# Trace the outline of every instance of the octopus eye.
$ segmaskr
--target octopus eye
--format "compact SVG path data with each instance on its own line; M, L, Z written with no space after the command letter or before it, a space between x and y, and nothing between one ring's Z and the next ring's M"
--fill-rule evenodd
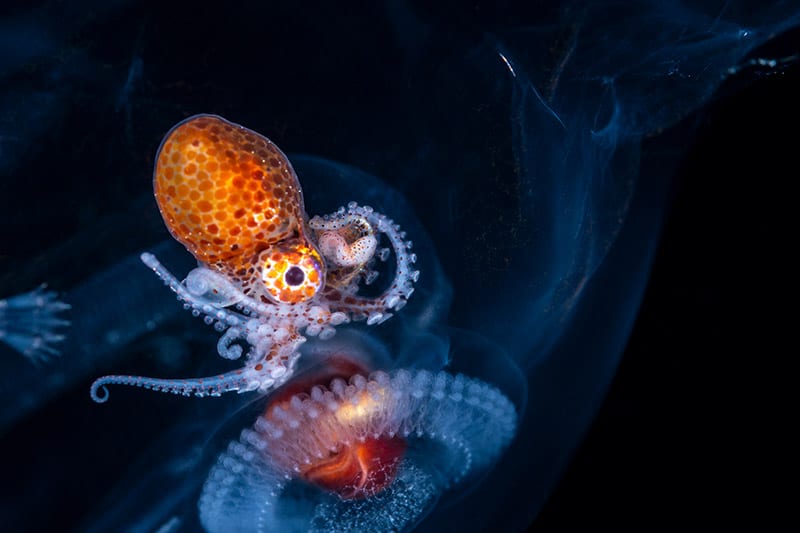
M281 303L300 303L314 297L321 288L323 283L323 271L321 259L306 249L294 250L266 250L261 257L261 281L268 297L272 300Z
M287 284L291 286L296 286L301 284L305 279L305 274L301 268L297 266L291 266L287 271L284 278Z

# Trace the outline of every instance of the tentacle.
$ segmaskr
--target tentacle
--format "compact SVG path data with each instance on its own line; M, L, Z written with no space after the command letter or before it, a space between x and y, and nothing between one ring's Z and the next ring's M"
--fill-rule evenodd
M299 356L299 352L287 348L295 347L306 340L300 336L296 342L287 346L275 347L269 355L275 357L267 357L261 362L219 375L200 378L176 379L165 379L140 376L109 375L96 379L90 388L90 396L96 403L105 403L108 399L107 385L123 385L141 387L154 391L200 397L213 396L218 397L227 392L236 391L240 393L252 391L266 392L280 385L292 376L295 365Z
M202 297L218 306L225 307L235 304L244 298L244 294L229 280L221 274L204 267L200 267L190 271L184 283L187 289L192 295Z
M153 254L143 253L140 257L143 263L154 271L161 280L177 294L179 300L183 301L198 317L201 313L221 323L225 328L233 326L241 326L253 316L265 318L271 317L280 318L287 318L297 313L297 305L272 303L266 304L257 301L242 292L231 284L226 285L216 284L216 288L224 288L225 300L236 299L235 305L242 310L245 314L238 313L229 309L224 309L222 303L192 292L163 266ZM206 273L202 273L202 279L207 280L220 278L205 278ZM205 270L215 276L210 270L201 268L194 271ZM192 279L193 289L195 280ZM199 284L197 290L201 290Z
M319 241L321 252L338 266L343 267L351 267L364 265L373 257L377 246L377 240L373 235L369 235L358 238L352 245L347 243L343 236L337 232L325 231L320 236Z
M43 284L32 291L0 300L0 340L19 352L35 364L48 360L52 356L61 355L55 345L65 339L64 335L56 332L58 328L69 326L70 322L57 316L61 312L68 310L71 306L58 300L55 292L45 290L47 284Z
M235 312L222 308L221 304L198 294L194 294L164 267L152 253L142 253L140 257L143 263L152 269L161 280L172 290L176 293L179 299L189 306L197 316L203 314L219 322L226 327L241 326L247 318ZM194 283L193 288L200 290Z
M183 379L166 379L137 376L113 375L104 376L95 380L90 389L90 396L96 403L103 403L107 401L109 394L106 385L124 385L140 387L151 390L188 396L193 395L200 397L209 396L219 396L225 392L253 390L258 386L248 388L248 380L244 370L240 369L225 374L203 378Z
M110 375L99 378L91 385L90 397L97 403L104 403L108 398L107 385L124 385L142 387L152 390L188 396L193 395L198 397L211 396L219 396L229 391L247 392L257 390L264 393L278 386L291 377L300 354L299 347L307 339L296 332L288 332L286 338L281 338L279 342L273 342L275 335L265 336L259 341L258 332L250 328L250 337L246 340L253 345L252 353L248 355L248 363L244 368L231 371L220 375L201 378L177 379L165 379L140 376ZM222 338L231 341L238 339L243 332L230 329L231 335ZM227 345L226 350L231 351L235 348L242 348Z
M390 310L400 310L414 291L413 283L417 281L420 272L412 268L417 259L415 254L410 252L413 243L406 240L406 235L399 226L386 216L376 212L370 206L359 206L351 201L346 210L342 207L335 213L321 217L315 217L308 223L313 229L332 230L338 229L349 223L354 223L360 220L366 220L375 232L382 233L389 239L396 258L395 278L385 292L376 298L366 298L344 293L337 289L328 289L324 295L333 309L345 312L356 318L366 319L370 324L383 322L391 316Z
M242 356L242 347L233 343L239 340L246 340L246 334L239 327L230 327L220 338L217 344L218 353L224 358L234 360Z
M320 250L325 257L335 265L339 267L356 267L363 266L373 258L378 242L371 224L362 216L349 212L339 216L324 218L316 217L309 222L310 227L320 233L318 238ZM352 244L348 243L344 234L345 230L352 233L351 240Z
M219 332L227 331L219 341L217 346L219 354L226 359L238 359L242 354L242 347L232 343L243 339L254 348L248 355L248 361L257 363L263 354L273 342L282 342L281 332L287 325L299 329L307 328L306 333L311 336L318 335L325 339L333 335L332 327L350 320L344 312L331 312L325 307L318 305L297 304L261 303L245 295L218 273L202 267L192 270L185 284L177 280L152 254L145 253L141 255L142 261L155 272L158 277L177 294L178 298L197 316L205 315L206 324L213 324ZM223 308L223 302L234 302L242 313Z

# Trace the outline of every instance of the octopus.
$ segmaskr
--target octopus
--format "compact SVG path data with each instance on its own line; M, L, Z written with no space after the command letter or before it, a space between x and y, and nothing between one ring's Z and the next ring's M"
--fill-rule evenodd
M298 360L300 347L309 337L330 338L338 325L361 320L370 325L382 323L403 307L412 294L420 272L413 268L416 258L402 229L386 216L353 201L330 215L307 217L300 182L287 157L275 144L260 134L215 115L197 115L184 120L169 131L157 151L153 182L155 199L168 230L195 258L199 264L180 282L153 254L143 253L140 259L174 292L188 310L222 333L217 346L220 357L233 360L244 358L244 367L216 376L184 379L164 379L138 376L110 375L99 378L91 385L91 398L100 404L108 399L107 384L127 385L188 396L218 396L226 392L269 391L289 379ZM387 261L393 251L395 264L394 277L379 296L367 297L358 293L363 286L375 282L375 260ZM379 249L382 236L390 246Z

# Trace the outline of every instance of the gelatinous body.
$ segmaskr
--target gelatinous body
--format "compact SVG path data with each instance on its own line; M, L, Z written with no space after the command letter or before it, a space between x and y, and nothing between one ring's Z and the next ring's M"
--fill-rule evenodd
M201 264L181 283L150 253L140 258L171 288L191 311L222 333L217 349L222 358L237 359L245 354L242 344L249 345L244 368L217 376L182 380L124 376L104 376L93 383L90 396L100 403L107 399L106 384L124 384L186 395L218 395L228 391L267 391L289 378L299 356L298 348L309 336L332 337L335 326L353 320L365 320L370 325L383 322L404 306L420 273L412 268L417 259L399 226L371 208L351 203L334 213L307 221L299 181L285 155L264 136L216 116L199 114L180 123L167 134L158 152L154 178L155 195L167 228ZM360 285L373 282L376 274L371 265L388 257L393 250L396 269L384 292L374 298L359 295ZM377 249L380 234L386 237L389 248Z
M291 160L304 188L305 206L313 212L331 212L347 198L367 203L396 218L416 211L433 234L434 254L417 250L421 262L439 254L455 291L455 305L442 313L451 324L476 330L499 343L524 367L530 380L530 407L510 455L488 481L461 503L432 514L420 528L426 531L524 531L552 490L602 402L642 300L677 167L698 154L714 155L696 176L727 175L737 156L747 154L755 175L781 175L771 163L784 160L785 143L765 147L773 120L752 129L750 104L781 124L791 115L782 98L771 98L798 74L742 72L723 84L723 97L761 77L768 78L745 102L728 106L730 123L741 125L741 143L710 153L708 144L692 145L691 127L707 123L708 103L730 71L782 51L794 56L797 33L780 35L800 21L798 2L684 2L672 1L594 2L568 0L513 16L491 11L479 18L449 17L447 11L401 2L373 3L356 18L343 9L326 9L322 25L290 3L262 3L262 9L216 11L212 38L199 39L198 28L209 27L205 10L150 3L135 11L149 16L146 31L139 32L139 18L108 9L89 21L78 15L49 20L53 10L19 11L25 38L12 18L3 28L4 36L30 52L5 55L0 167L5 168L8 201L1 212L11 224L34 219L47 226L71 211L88 214L123 207L102 184L130 192L149 134L167 109L187 109L209 99L252 124L285 124L299 145L371 170L405 194L411 204L374 199L394 190L377 180L366 188L354 168L328 162L325 173L345 176L337 186L313 186L298 157ZM124 505L133 510L97 529L154 531L178 511L186 531L195 531L196 499L154 522L141 522L165 510L166 498L193 497L201 490L160 462L169 452L177 463L207 441L225 402L206 402L199 411L140 413L133 425L129 416L87 416L84 403L68 394L21 425L36 430L3 438L16 499L2 512L6 531L76 529L69 521ZM94 280L85 293L73 291L69 356L56 360L78 372L118 365L108 345L128 345L158 312L127 268ZM337 496L315 506L309 516L337 514L350 525L361 515L374 530L391 531L396 525L377 516L406 516L405 501L417 504L436 489L416 468L399 468L392 486L373 496L341 504ZM142 111L125 125L103 100L107 89L129 49L146 58L141 90L129 92L130 107ZM207 294L210 304L233 312L238 289L228 292L214 269L196 271L189 294ZM425 264L423 283L400 318L378 329L382 335L401 322L413 329L431 321L416 313L426 288L441 288ZM32 388L33 368L5 395L7 407L40 390L64 391L40 375ZM203 416L200 431L160 441L150 455L132 464L146 440L166 426L183 430ZM343 253L344 260L326 261L325 287L347 287L350 271L330 266L360 255ZM308 223L320 254L340 235L353 248L356 228L324 237ZM95 44L108 42L109 28L120 36L140 35L141 46L125 42L100 55ZM78 265L88 277L101 272L105 263L85 250ZM13 232L2 258L15 257L17 243L32 242L30 231ZM193 267L155 252L182 279ZM32 282L12 284L14 273L5 271L9 295L34 286ZM115 134L127 126L139 134L124 148ZM243 359L247 341L233 341L225 353ZM123 472L150 478L149 490L140 490ZM87 230L96 219L84 216L67 219ZM423 357L401 340L391 350ZM30 197L42 202L39 210L19 192L30 181ZM114 475L106 476L109 459L122 456ZM78 115L69 109L89 98L94 102ZM319 39L326 43L324 53L307 53ZM765 144L753 144L752 130L764 132ZM157 300L166 315L181 306ZM136 232L114 231L116 239L128 241ZM247 35L259 35L259 46L245 46ZM693 201L726 204L711 194ZM162 46L165 35L187 46ZM416 242L421 231L402 221ZM76 261L52 265L73 270ZM377 513L380 503L397 513ZM67 199L46 191L70 191ZM9 361L31 366L12 353ZM434 31L447 19L448 32ZM9 382L22 374L6 372ZM243 506L260 501L236 499Z
M407 530L426 514L439 496L453 486L486 471L508 444L516 431L517 415L514 405L500 391L482 381L444 372L398 370L353 376L347 381L338 376L326 386L315 385L300 392L294 382L286 384L292 388L274 398L252 429L246 429L218 459L205 484L199 503L201 523L210 531L296 531ZM301 493L302 497L290 496L304 489L291 486L310 482L324 490Z
M35 290L0 300L0 341L8 345L36 364L47 361L50 357L61 355L56 345L65 339L65 335L57 331L69 325L69 321L59 317L60 313L70 309L70 305L59 301L55 292L45 290L46 285L42 285Z

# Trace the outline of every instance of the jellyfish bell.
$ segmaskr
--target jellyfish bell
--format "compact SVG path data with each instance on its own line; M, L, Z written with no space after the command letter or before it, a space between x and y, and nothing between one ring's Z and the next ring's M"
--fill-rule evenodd
M200 523L209 531L280 531L410 530L433 509L443 495L449 500L463 493L488 471L513 438L521 408L494 384L460 374L425 368L375 370L362 355L345 350L333 350L304 372L300 372L272 395L254 424L228 445L212 467L199 500ZM458 355L461 340L454 344L454 357ZM508 391L514 397L520 391Z

